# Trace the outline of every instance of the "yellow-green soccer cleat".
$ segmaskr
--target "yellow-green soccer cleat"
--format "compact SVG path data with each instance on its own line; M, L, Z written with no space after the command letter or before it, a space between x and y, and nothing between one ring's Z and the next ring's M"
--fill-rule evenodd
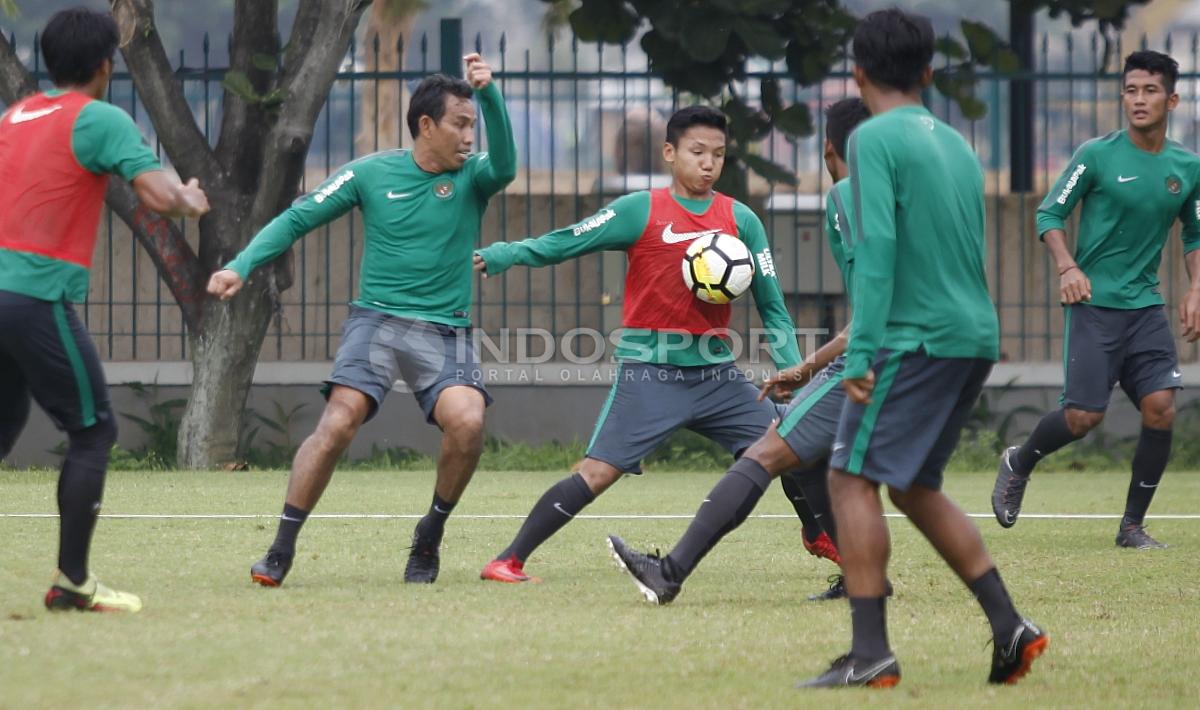
M60 572L57 572L51 587L47 593L44 601L46 608L53 611L70 610L105 612L117 612L136 613L142 609L142 601L138 596L128 593L114 590L99 582L93 574L81 585L76 585Z

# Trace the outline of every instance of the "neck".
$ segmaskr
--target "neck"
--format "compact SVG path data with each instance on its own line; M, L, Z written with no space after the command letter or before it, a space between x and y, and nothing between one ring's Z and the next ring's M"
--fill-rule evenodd
M1166 142L1167 126L1165 122L1144 128L1129 127L1127 134L1136 147L1148 152L1157 153L1162 151Z
M105 76L98 76L91 81L83 84L78 84L56 85L55 88L60 91L67 92L78 92L97 100L103 99L108 85L108 78Z
M702 200L711 198L715 193L711 188L698 192L693 191L675 180L671 186L671 191L675 196L686 199L695 200Z
M870 111L871 115L876 116L894 109L914 105L923 106L920 89L908 92L885 88L875 87L869 91L863 90L863 99Z
M445 172L449 169L442 164L428 147L419 141L413 148L413 158L418 167L428 173L435 174Z

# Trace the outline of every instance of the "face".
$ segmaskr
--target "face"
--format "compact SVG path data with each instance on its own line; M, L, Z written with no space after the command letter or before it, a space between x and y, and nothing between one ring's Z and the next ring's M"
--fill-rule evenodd
M445 97L446 109L440 121L435 122L430 116L426 115L420 118L421 137L424 141L437 161L448 170L460 169L471 153L474 137L474 128L476 120L476 111L473 101L448 94Z
M721 174L725 159L726 147L726 137L723 131L714 127L703 125L693 125L684 131L678 140L678 145L665 144L663 150L664 161L669 165L675 182L689 193L699 195L707 194Z
M824 151L823 156L825 165L829 174L834 181L840 180L839 159L833 144L830 140L826 139L824 145Z
M1138 129L1147 129L1156 127L1165 123L1169 112L1178 104L1179 98L1177 94L1169 94L1163 84L1163 76L1159 74L1152 74L1144 70L1136 69L1127 73L1124 78L1122 97L1123 108L1131 127Z

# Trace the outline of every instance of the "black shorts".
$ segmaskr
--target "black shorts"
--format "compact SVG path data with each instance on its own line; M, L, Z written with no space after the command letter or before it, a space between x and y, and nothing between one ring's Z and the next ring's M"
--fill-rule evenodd
M1059 403L1065 407L1101 413L1107 409L1114 385L1119 382L1123 390L1137 408L1145 396L1161 390L1182 388L1182 379L1173 335L1163 305L1129 310L1107 308L1082 304L1074 304L1067 307L1064 321L1064 389Z
M959 440L961 432L992 368L991 360L968 358L932 358L922 350L915 352L880 350L873 367L876 383L869 405L862 405L846 400L830 460L831 468L858 475L899 490L907 490L913 485L940 490L943 471Z
M770 400L758 401L759 390L732 362L710 366L683 367L636 362L622 362L616 373L616 378L588 446L587 457L606 462L623 472L641 473L641 461L678 429L687 428L716 442L732 454L738 455L764 435L772 422L780 413L780 408Z
M89 334L70 303L47 301L0 290L0 445L10 446L27 419L31 399L41 407L60 430L72 432L91 427L99 421L112 419L108 389L99 355Z
M434 410L441 392L451 386L461 385L473 387L483 394L486 406L493 402L483 383L479 361L473 346L470 329L399 317L353 305L345 323L332 374L323 384L322 393L327 397L334 384L350 387L366 395L371 400L367 420L373 418L389 391L402 379L412 391L429 423L435 424Z

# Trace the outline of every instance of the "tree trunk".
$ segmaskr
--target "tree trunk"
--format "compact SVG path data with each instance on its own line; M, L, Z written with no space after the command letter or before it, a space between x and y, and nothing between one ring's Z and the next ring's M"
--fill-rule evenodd
M404 122L404 114L407 110L407 102L403 96L401 80L378 80L374 87L362 92L360 124L355 146L358 156L400 146L402 133L407 131ZM403 58L398 51L399 40L404 37L404 47L408 46L417 13L417 7L407 14L391 15L382 2L372 6L363 45L367 72L399 72L403 66Z

